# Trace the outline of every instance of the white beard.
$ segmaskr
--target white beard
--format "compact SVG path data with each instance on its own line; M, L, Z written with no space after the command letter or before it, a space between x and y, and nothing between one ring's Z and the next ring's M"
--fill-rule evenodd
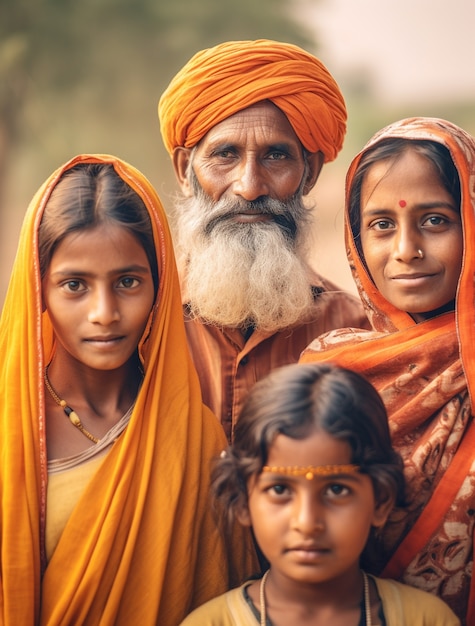
M214 204L199 187L194 177L195 196L177 200L177 261L190 314L212 325L245 329L251 327L268 332L273 332L290 326L308 317L315 305L309 278L309 269L303 254L303 233L309 234L307 210L303 205L300 191L286 203L267 199L254 203L220 201ZM268 221L247 223L236 222L228 218L236 212L253 209L276 217Z

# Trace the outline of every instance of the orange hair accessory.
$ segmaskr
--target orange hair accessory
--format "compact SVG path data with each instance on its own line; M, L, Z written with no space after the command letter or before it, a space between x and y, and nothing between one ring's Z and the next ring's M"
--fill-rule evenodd
M262 472L266 472L294 476L304 476L308 480L312 480L316 476L327 476L351 473L355 473L360 470L360 466L352 464L346 465L309 466L304 467L298 466L291 466L287 467L283 466L263 466Z
M171 155L177 146L193 147L217 124L241 110L265 100L271 101L286 115L296 134L306 149L311 152L322 151L326 162L334 160L342 147L346 128L347 115L344 99L336 82L321 61L296 45L261 39L254 41L231 41L196 53L172 80L160 99L158 109L161 131L165 147Z

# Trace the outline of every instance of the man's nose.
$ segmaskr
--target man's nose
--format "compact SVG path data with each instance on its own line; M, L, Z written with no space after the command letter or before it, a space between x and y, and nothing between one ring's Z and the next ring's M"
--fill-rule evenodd
M254 201L261 197L270 195L270 190L268 176L264 166L254 157L248 157L241 160L235 171L235 179L232 188L234 194L249 202Z

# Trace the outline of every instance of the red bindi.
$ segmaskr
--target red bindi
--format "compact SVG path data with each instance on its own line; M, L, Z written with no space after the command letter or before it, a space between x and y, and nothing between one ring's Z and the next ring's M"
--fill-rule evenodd
M399 206L401 207L405 207L407 203L406 202L405 200L400 200L399 202Z

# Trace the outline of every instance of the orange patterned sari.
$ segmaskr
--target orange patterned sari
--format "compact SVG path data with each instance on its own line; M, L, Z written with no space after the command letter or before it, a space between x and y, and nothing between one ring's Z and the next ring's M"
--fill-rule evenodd
M151 185L137 170L117 158L104 155L83 155L62 166L47 180L32 200L23 224L19 246L0 323L0 353L3 359L0 374L0 624L8 626L113 625L176 626L190 609L223 592L252 571L248 538L239 535L228 545L217 529L208 498L210 460L226 446L226 439L217 419L202 405L198 381L187 349L180 294L171 241L164 211ZM157 253L160 286L139 350L146 374L127 428L110 449L73 510L49 563L44 556L47 471L43 372L55 348L52 327L47 312L43 312L38 257L38 228L46 201L62 173L79 162L110 162L117 172L141 197L151 217ZM236 568L232 570L226 554L233 552Z
M383 538L383 576L395 578L439 595L448 603L465 623L475 624L475 586L472 582L474 548L473 535L475 523L475 427L473 423L475 390L475 140L461 129L443 120L427 118L411 118L394 124L380 131L354 159L347 174L347 187L345 236L349 261L357 287L374 331L337 330L316 339L302 355L301 362L331 361L363 373L381 393L388 410L393 442L404 459L408 490L409 507L403 511L395 511L386 528ZM456 300L456 310L418 324L407 314L390 305L377 290L365 268L354 241L348 215L349 191L357 165L365 150L387 136L432 140L447 146L459 173L462 195L461 210L464 239L464 258Z

